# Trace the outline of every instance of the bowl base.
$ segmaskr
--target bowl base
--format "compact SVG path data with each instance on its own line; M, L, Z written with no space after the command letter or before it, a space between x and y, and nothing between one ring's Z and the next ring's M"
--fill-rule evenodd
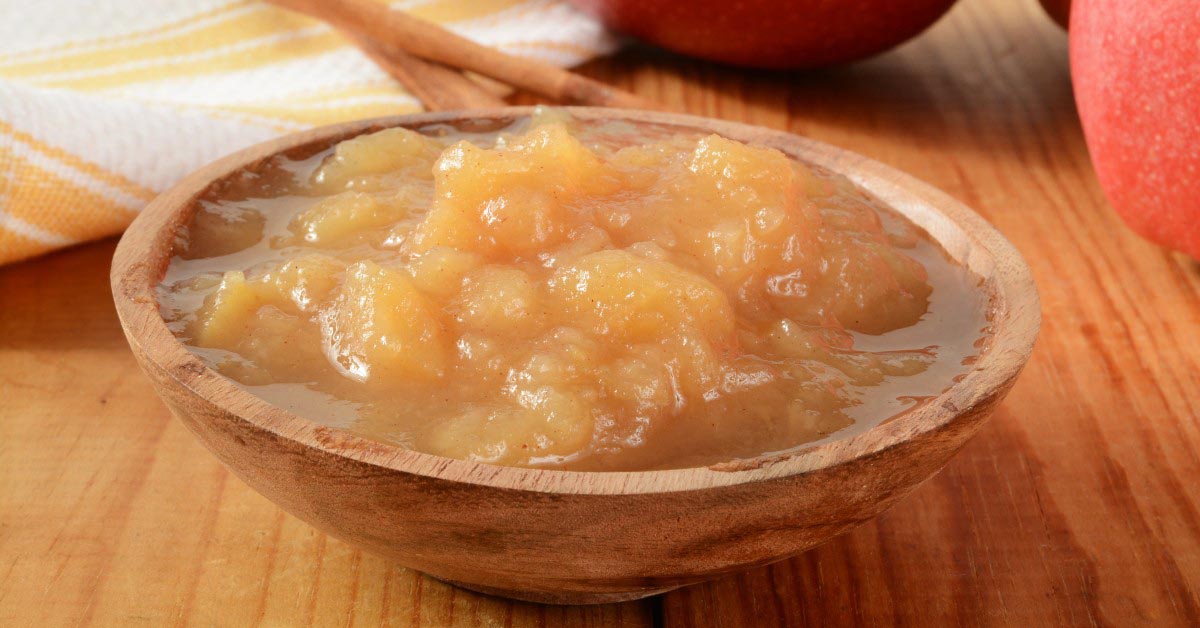
M633 591L597 592L564 591L560 592L528 591L505 589L465 583L430 576L438 580L457 587L479 593L521 601L555 605L590 605L622 602L635 600L667 592L680 587L677 586L642 589Z

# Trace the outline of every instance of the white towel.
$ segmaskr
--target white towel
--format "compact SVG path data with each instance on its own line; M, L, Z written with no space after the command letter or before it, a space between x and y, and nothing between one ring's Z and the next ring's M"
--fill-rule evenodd
M421 105L340 35L319 22L250 0L40 0L4 3L0 25L0 265L68 245L118 233L153 196L190 171L226 153L281 134L338 121L416 111ZM559 0L409 0L393 5L511 54L534 57L560 65L572 65L612 50L615 41L596 23Z

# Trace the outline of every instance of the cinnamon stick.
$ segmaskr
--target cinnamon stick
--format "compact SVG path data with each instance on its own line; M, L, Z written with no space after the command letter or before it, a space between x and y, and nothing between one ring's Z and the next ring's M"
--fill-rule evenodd
M390 8L374 0L268 0L273 4L323 20L342 30L352 32L382 44L395 46L412 55L453 68L471 71L561 102L601 106L653 109L657 107L630 93L545 63L506 54L457 35L439 26Z
M503 100L460 72L436 63L425 61L409 54L396 46L380 43L358 34L348 33L349 37L370 58L423 103L428 110L450 110L483 109L502 107L507 104Z

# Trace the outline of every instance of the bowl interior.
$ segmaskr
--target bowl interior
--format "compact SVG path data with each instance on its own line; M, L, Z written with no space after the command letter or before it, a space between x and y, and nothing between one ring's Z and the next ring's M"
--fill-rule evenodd
M533 110L515 107L495 110L411 115L346 123L286 136L232 154L197 171L152 202L133 223L117 248L112 271L114 298L128 337L145 358L169 373L181 385L214 402L241 419L311 447L389 469L476 484L536 491L597 494L646 493L710 488L807 472L871 454L948 423L978 404L1006 390L1029 357L1040 321L1038 298L1029 270L1014 247L982 218L943 193L900 172L855 154L793 135L752 126L683 115L591 108L570 108L572 114L583 120L620 120L664 131L713 132L736 140L774 147L801 161L842 175L925 230L953 259L981 278L991 301L992 345L962 377L937 397L861 433L796 448L783 453L689 469L622 472L589 472L503 467L440 457L386 444L317 424L259 399L206 366L171 334L159 313L155 289L170 262L177 233L195 214L198 198L242 170L255 169L275 155L304 159L348 137L393 126L419 127L442 122L484 131L504 126Z

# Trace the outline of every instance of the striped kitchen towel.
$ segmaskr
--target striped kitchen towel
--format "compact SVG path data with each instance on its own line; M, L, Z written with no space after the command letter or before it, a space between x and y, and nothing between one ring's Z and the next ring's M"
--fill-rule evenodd
M344 120L416 111L421 105L338 34L320 23L252 0L0 0L0 183L0 265L121 231L150 199L186 173L226 153L286 132ZM570 66L611 50L615 42L594 22L558 0L405 0L394 5L506 52Z

